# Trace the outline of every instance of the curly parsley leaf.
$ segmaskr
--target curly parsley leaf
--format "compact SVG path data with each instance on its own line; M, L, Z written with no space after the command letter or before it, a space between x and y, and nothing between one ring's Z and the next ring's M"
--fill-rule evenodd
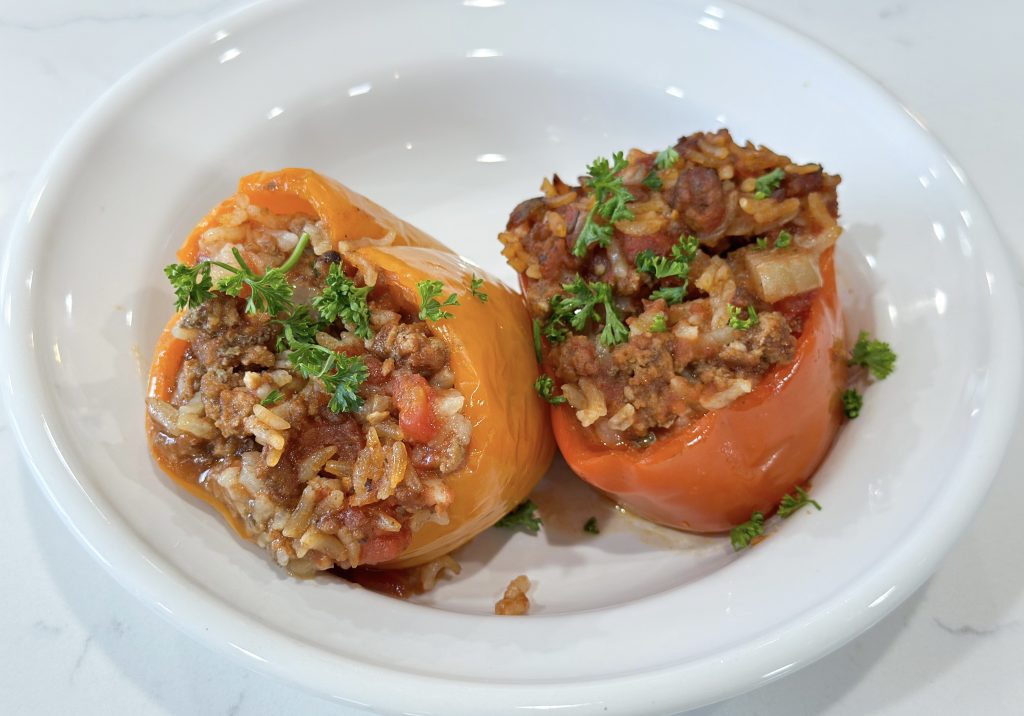
M251 290L246 305L246 313L267 313L273 316L292 308L293 289L287 279L287 273L296 265L310 240L308 233L303 233L297 243L288 259L282 265L270 269L261 275L257 274L248 266L237 248L231 249L238 266L217 262L210 262L230 272L230 275L217 281L216 289L230 296L238 296L245 286Z
M699 248L699 240L693 236L680 236L673 246L669 256L657 256L649 248L636 255L635 264L638 271L649 274L655 281L673 277L682 281L680 286L664 286L652 292L651 298L655 300L661 298L670 304L681 303L685 298L687 292L689 275L692 262L696 256Z
M755 190L754 194L755 198L760 200L766 198L779 188L782 180L785 176L784 170L778 167L759 177L755 181Z
M815 507L819 512L822 508L821 505L810 497L801 487L797 487L795 491L795 495L786 494L782 499L778 508L777 513L781 518L787 518L802 508L809 505Z
M325 287L321 294L313 298L312 304L319 314L323 326L328 326L339 317L347 328L363 339L373 338L373 332L370 326L370 313L367 298L372 286L357 287L354 281L345 275L340 263L331 264L325 279Z
M288 354L289 360L302 376L307 379L316 378L322 382L326 391L332 395L328 407L335 413L356 411L362 406L363 400L357 393L358 388L365 382L369 375L368 368L361 358L337 353L316 343L301 343L293 346Z
M585 220L583 227L572 252L578 258L585 257L591 245L607 246L613 236L614 231L611 225L619 221L633 219L634 215L627 205L635 198L625 187L618 174L629 165L621 151L614 154L610 163L607 158L599 157L588 167L589 176L584 182L586 187L592 190L595 201ZM603 226L595 220L597 216L603 217L608 223Z
M844 414L849 419L854 419L858 417L863 406L863 397L857 390L852 388L844 391L841 396Z
M454 318L454 314L444 310L445 307L460 305L456 293L451 293L442 303L436 299L443 293L443 285L441 280L428 280L417 282L417 288L421 298L421 309L418 317L423 320L437 321Z
M734 527L730 531L730 539L734 551L740 551L749 547L754 539L759 536L764 534L764 527L765 519L763 513L755 511L752 515L750 520Z
M481 288L484 283L484 279L476 277L473 273L470 283L470 288L471 294L481 302L486 303L489 298L488 294L481 290Z
M273 389L260 401L260 405L267 407L274 405L282 399L283 395L279 390Z
M275 319L272 323L280 324L281 330L276 341L276 350L279 352L303 343L315 343L315 336L319 328L318 322L312 315L308 306L300 305L295 308L291 314L282 319Z
M868 368L872 375L879 380L884 379L893 372L897 356L892 350L889 344L885 342L871 339L867 331L860 331L857 341L851 353L849 364L862 366Z
M583 531L590 534L595 535L601 534L596 517L592 516L586 521L583 527Z
M590 320L597 324L604 323L599 339L603 345L609 346L621 343L628 339L629 332L614 305L611 285L603 282L587 282L577 275L574 281L563 285L563 289L569 293L554 295L549 302L550 310L549 317L543 329L543 335L553 342L561 342L568 336L570 327L576 333L582 333ZM598 306L604 307L604 317L597 310Z
M643 185L649 189L657 191L662 189L663 183L661 179L655 171L651 170L645 177L642 182Z
M781 230L778 235L775 242L775 248L786 248L790 246L792 242L792 235L787 230Z
M171 264L165 267L164 271L172 285L176 298L175 309L180 310L196 307L212 297L211 263L207 262L202 262L190 267L184 264Z
M164 271L171 283L176 295L176 309L193 308L212 298L214 290L237 297L245 287L249 287L250 293L246 305L246 312L275 315L291 309L293 291L285 276L297 263L310 239L308 234L303 234L286 262L279 267L272 268L261 275L257 274L248 266L237 248L232 250L237 266L217 261L202 261L191 267L181 264L172 264L165 267ZM211 276L211 270L214 265L226 270L230 274L214 283Z
M561 404L565 404L567 401L565 397L560 395L556 396L553 394L554 388L554 382L552 378L546 374L542 374L535 382L534 387L538 394L549 403L554 405Z
M756 311L752 305L747 307L747 319L740 319L742 309L738 307L729 305L729 311L730 317L728 323L730 327L740 330L748 330L754 327L759 321Z
M650 332L655 333L660 333L667 332L667 320L664 313L657 313L650 322Z
M654 164L660 170L665 170L675 165L681 157L674 147L669 147L657 153Z
M755 241L755 248L758 250L766 250L768 247L768 241L767 237L758 237Z
M542 521L536 513L537 507L533 501L529 499L523 502L497 522L494 526L509 529L522 529L531 534L537 534L542 526Z

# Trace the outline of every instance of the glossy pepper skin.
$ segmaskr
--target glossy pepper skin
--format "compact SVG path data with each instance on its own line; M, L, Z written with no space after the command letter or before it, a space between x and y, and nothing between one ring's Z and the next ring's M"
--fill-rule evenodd
M803 331L798 339L795 359L768 372L754 390L722 409L711 411L697 420L660 436L650 447L607 447L596 440L568 406L552 406L552 423L559 449L576 474L638 515L658 523L695 532L722 532L749 519L755 510L770 515L784 495L808 480L828 453L842 421L841 391L846 379L846 357L843 348L843 322L836 287L832 248L823 253L820 263L823 285L813 297Z
M521 296L424 233L334 181L307 169L286 169L279 172L253 174L242 179L238 187L253 203L278 213L304 212L322 219L334 243L368 237L377 239L394 230L393 245L361 247L354 252L378 269L380 279L413 313L419 310L418 282L426 279L441 280L445 294L457 292L461 305L449 308L456 318L428 323L432 332L447 344L456 387L466 396L464 414L474 426L465 466L444 478L454 494L447 526L428 523L414 534L411 543L397 559L372 566L384 568L403 568L423 564L448 553L492 525L524 499L547 470L555 452L547 408L531 387L538 373L532 347L531 324ZM187 344L169 334L178 317L173 317L158 341L150 376L149 396L167 399L172 392ZM189 476L175 474L162 464L163 469L188 491L213 505L244 538L246 534L238 520ZM195 228L177 254L187 264L196 262L199 237L231 204L227 201L217 207ZM484 280L481 290L489 296L485 304L470 294L469 287L473 275Z

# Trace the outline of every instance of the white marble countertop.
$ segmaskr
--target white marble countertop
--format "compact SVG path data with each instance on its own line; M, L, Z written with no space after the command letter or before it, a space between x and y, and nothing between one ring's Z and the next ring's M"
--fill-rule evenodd
M0 542L15 546L2 551L4 582L0 600L0 712L12 714L166 713L175 714L351 713L338 706L261 677L189 640L119 587L82 548L50 508L18 452L11 432L0 416L0 462L5 484L6 519L0 522ZM819 714L1020 713L1024 697L1024 568L1017 543L1024 486L1018 475L1024 462L1024 434L1018 426L1017 438L976 520L927 585L872 630L813 665L770 686L703 710L702 714ZM876 77L920 117L961 162L983 196L1012 251L1020 288L1024 253L1024 202L1020 201L1024 145L1018 131L1024 124L1024 47L1018 41L1024 6L1016 0L860 0L746 0L745 4L809 34ZM0 87L5 105L0 117L0 242L4 241L31 179L63 133L101 92L154 50L213 17L245 4L244 0L38 0L34 3L0 0Z

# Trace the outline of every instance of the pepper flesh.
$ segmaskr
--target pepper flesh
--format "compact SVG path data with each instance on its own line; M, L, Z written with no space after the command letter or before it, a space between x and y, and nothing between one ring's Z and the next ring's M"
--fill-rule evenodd
M538 372L533 355L531 325L522 297L480 269L467 263L444 245L342 185L307 169L286 169L278 172L252 174L240 180L239 189L252 203L279 214L304 213L322 220L333 243L363 239L378 239L394 231L391 245L363 246L354 251L384 274L397 297L414 313L419 309L416 284L424 279L441 280L446 291L468 296L472 277L484 279L480 289L489 295L488 303L465 299L454 311L456 318L429 324L430 330L447 344L456 387L467 399L462 413L472 422L473 430L465 465L444 478L454 496L447 525L428 523L415 532L409 545L396 559L372 566L384 568L404 568L423 564L447 554L493 524L524 499L547 470L555 451L546 405L531 388ZM170 335L179 314L170 319L158 341L150 373L148 396L169 400L188 344ZM243 538L249 538L238 517L198 485L193 475L181 474L161 458L154 444L157 425L147 417L151 449L162 469L184 489L214 506ZM179 261L192 264L199 258L199 237L233 206L231 199L221 203L197 225L178 252Z
M678 429L671 430L646 448L605 446L580 424L570 406L552 406L552 424L561 454L578 475L638 515L658 523L695 532L722 532L749 519L754 511L771 514L784 495L808 480L828 453L842 420L841 392L846 378L842 315L835 283L832 248L820 257L823 285L813 296L793 362L774 367L749 394Z

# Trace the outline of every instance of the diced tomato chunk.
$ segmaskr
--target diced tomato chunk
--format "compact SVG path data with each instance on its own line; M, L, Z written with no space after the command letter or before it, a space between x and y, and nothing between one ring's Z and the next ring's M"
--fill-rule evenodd
M406 438L414 442L427 443L433 438L439 429L433 407L433 391L423 376L416 374L399 374L392 379L392 396L399 413L399 423Z

